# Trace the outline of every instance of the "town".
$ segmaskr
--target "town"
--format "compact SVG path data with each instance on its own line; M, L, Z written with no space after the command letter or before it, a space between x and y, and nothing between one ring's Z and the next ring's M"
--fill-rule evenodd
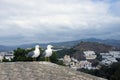
M115 62L118 62L118 59L120 59L120 51L110 51L107 53L100 53L101 59L103 60L100 60L96 66L94 66L92 65L94 60L96 60L97 56L95 52L96 51L83 51L85 59L86 60L80 60L80 61L76 59L75 58L70 56L71 55L66 55L62 58L59 58L59 60L63 61L64 65L65 65L70 68L77 70L77 69L81 69L82 68L91 70L92 69L99 69L101 64L102 65L108 66ZM14 57L14 51L10 51L6 52L0 52L0 60L2 63L3 59L8 59L6 60L11 61ZM60 50L54 50L56 52Z
M84 60L78 61L78 60L74 58L69 56L70 55L65 55L64 58L59 59L62 60L66 66L70 67L71 68L76 70L79 69L83 68L86 69L90 69L88 70L93 69L99 69L101 64L102 65L108 66L115 62L118 62L117 59L120 59L120 51L109 51L109 53L100 53L100 55L102 59L103 60L99 61L98 65L94 66L92 66L92 63L97 57L96 53L93 51L83 51L84 55L86 59Z

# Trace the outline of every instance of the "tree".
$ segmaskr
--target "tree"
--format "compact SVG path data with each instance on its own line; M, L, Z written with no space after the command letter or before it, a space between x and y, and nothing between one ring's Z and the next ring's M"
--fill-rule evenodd
M28 54L28 51L24 49L20 48L16 48L18 49L14 50L14 56L13 61L27 61L27 59L26 55Z
M53 63L60 65L65 66L63 61L59 60L58 61L58 56L56 52L53 52L52 56L50 57L50 61Z
M50 61L54 63L57 63L58 61L56 52L53 52L51 58L50 56Z
M106 78L109 80L119 80L120 78L120 63L118 62L116 63L111 64L113 65L107 66L103 66L99 69L101 70L93 70L81 69L78 71L80 71L91 74L97 76L101 77Z
M96 60L95 60L92 62L92 66L95 67L100 63Z

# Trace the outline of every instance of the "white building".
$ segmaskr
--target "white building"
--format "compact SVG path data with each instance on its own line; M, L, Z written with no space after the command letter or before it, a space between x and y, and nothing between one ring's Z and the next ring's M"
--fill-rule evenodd
M104 59L114 57L109 53L101 53L99 54L103 57L101 58Z
M81 68L88 69L94 69L96 68L92 67L92 63L86 60L79 61L76 59L72 57L72 59L69 55L65 55L63 59L65 65L70 67L71 68L76 70ZM61 58L61 60L62 60L62 59Z
M69 55L65 55L63 59L63 60L65 64L66 65L70 65L71 59Z
M109 57L111 58L107 58L101 61L101 64L108 65L110 65L115 62L119 62L113 57Z
M115 62L119 62L115 59L118 58L120 58L120 51L109 51L109 53L100 53L100 56L101 54L103 61L102 59L101 64L108 65L109 65Z
M109 53L101 53L99 54L103 57L102 58L110 57L109 56L116 58L120 58L120 51L109 51Z
M109 52L112 56L116 58L120 58L120 51L109 51Z
M91 69L92 69L92 63L88 62L90 61L85 60L83 61L81 61L79 62L80 68Z
M76 62L80 62L78 60L72 57L71 59L72 61L78 63Z
M7 58L10 62L12 58L13 60L14 56L13 54L7 54L4 56L6 60Z
M1 63L4 57L0 54L0 61Z
M11 60L14 56L13 51L9 51L7 52L0 52L0 60L2 61L4 58L9 60L10 62Z
M97 56L94 51L85 51L83 52L84 54L86 59L92 60L90 59L96 59Z

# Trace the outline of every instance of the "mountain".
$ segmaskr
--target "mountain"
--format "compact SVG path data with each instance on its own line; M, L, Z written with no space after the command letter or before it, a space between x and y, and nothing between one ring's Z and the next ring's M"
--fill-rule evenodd
M42 47L46 47L49 43L50 44L57 47L62 48L70 48L80 43L81 41L86 42L96 42L105 44L117 47L120 47L120 40L108 39L105 40L93 38L87 38L89 39L84 39L72 41L61 42L57 42L45 43L39 44L41 43L30 44L26 44L18 46L24 48L30 47L34 47L34 45L38 44Z
M82 42L72 48L77 51L89 51L87 50L95 51L97 53L103 53L107 52L111 50L114 50L114 47L110 45L102 44L104 43L92 42Z
M82 42L77 45L73 47L74 52L75 51L72 55L71 53L71 56L79 60L84 60L85 59L83 51L89 51L87 50L94 51L95 51L96 54L99 55L99 53L104 53L108 52L115 49L113 48L115 47L101 43L95 42Z
M81 41L88 42L96 42L103 43L108 45L117 46L115 47L120 47L120 40L108 39L105 40L93 38L90 38L86 39L81 39Z
M16 48L12 46L8 46L0 45L0 51L10 51L15 49Z
M101 77L92 76L92 75L81 72L76 71L71 69L64 66L60 66L53 63L47 62L11 62L7 63L0 63L0 80L106 80L108 79L99 78Z
M95 51L95 52L98 56L100 53L104 53L114 50L116 50L116 47L109 45L97 42L83 42L83 41L79 43L70 49L63 49L62 51L58 51L57 53L59 58L60 57L61 58L65 56L63 55L67 55L66 54L71 56L72 57L73 57L78 60L85 60L84 54L83 51ZM120 51L120 48L119 49Z
M38 43L26 44L25 44L17 46L8 46L0 45L0 51L4 51L13 50L19 47L22 48L29 48L33 47L37 44L44 48L46 48L47 45L50 44L58 48L70 48L78 44L82 41L87 42L94 42L103 43L109 45L114 46L119 48L120 46L120 40L108 39L105 40L93 38L87 38L89 39L84 39L72 41L61 42L57 42L45 43L40 43L42 44Z
M35 45L39 45L43 48L45 48L48 44L49 46L49 44L54 46L58 48L70 48L75 45L79 43L80 41L79 42L75 41L69 41L67 42L57 42L45 43L39 44L41 43L28 44L20 45L19 47L23 48L34 47Z

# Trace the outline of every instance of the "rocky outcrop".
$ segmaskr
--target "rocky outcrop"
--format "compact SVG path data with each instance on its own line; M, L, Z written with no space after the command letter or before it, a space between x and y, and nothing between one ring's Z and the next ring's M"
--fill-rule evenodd
M48 62L11 62L7 63L0 63L0 80L105 80L105 79L97 77L87 74L80 72L78 72L74 70L72 70L63 66L61 66Z

